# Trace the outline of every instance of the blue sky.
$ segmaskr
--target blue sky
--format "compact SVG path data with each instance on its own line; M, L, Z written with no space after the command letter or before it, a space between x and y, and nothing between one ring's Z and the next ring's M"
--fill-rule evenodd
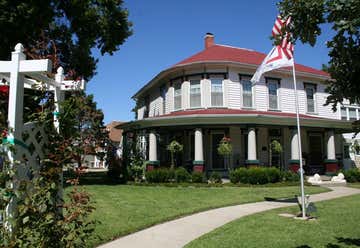
M270 40L271 30L277 14L276 1L270 0L224 0L220 1L208 0L125 0L125 6L129 11L129 19L133 24L133 35L121 46L119 51L112 56L107 55L99 58L97 73L89 82L87 88L87 93L94 94L98 107L102 109L105 115L105 123L115 120L125 121L134 120L134 114L131 110L135 104L131 97L139 89L161 71L204 49L204 34L211 31L215 36L215 43L251 49L266 53L270 52L272 45ZM319 68L328 62L328 51L324 43L331 37L331 31L327 28L320 37L315 47L298 43L295 48L295 62L307 65L315 68ZM99 54L95 51L95 55Z

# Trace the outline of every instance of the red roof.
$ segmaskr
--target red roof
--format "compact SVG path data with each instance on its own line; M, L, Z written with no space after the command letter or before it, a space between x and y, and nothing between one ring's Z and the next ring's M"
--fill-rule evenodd
M251 50L221 45L214 45L182 61L176 64L175 66L189 64L199 62L209 62L220 61L235 62L254 65L260 65L266 56L266 54ZM300 72L309 73L322 76L329 77L329 74L323 71L299 64L295 64L295 69ZM286 69L290 70L292 68L288 67Z
M211 108L209 109L202 109L192 110L178 111L170 113L165 115L161 115L160 117L180 116L197 115L269 115L283 117L296 118L296 114L294 113L279 112L273 111L262 111L248 110L238 109L216 108ZM316 116L314 116L300 114L300 118L322 119L324 119Z

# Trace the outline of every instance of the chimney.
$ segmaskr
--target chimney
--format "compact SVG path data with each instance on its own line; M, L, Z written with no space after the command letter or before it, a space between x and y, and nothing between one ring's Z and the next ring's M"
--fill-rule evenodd
M214 35L211 33L206 33L205 38L205 49L207 49L212 46L214 45Z

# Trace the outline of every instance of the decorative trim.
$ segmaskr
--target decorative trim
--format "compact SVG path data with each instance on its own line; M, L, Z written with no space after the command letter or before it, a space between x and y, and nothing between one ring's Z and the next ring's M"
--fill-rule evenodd
M23 141L13 138L11 138L7 137L9 138L4 138L2 141L2 143L8 143L14 145L18 145L26 149L30 149L29 148Z
M323 161L325 162L323 163L328 164L335 164L336 163L337 165L338 161L337 159L327 159Z
M204 161L202 160L194 160L193 163L193 165L204 165Z
M247 160L246 159L245 164L250 165L256 165L260 164L259 160Z
M289 159L289 164L300 164L300 160L298 159L291 159L290 161Z
M160 163L160 161L158 160L154 161L147 161L147 165L159 165Z

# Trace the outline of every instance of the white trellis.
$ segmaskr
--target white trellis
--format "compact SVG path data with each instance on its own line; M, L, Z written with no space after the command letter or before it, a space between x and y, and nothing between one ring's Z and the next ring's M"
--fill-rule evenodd
M34 122L30 123L23 123L23 118L24 88L30 88L35 90L41 88L54 92L55 112L54 110L54 126L59 133L59 121L58 116L60 112L60 103L64 98L64 91L85 90L85 81L64 80L64 71L60 66L57 70L57 73L54 80L46 75L52 71L52 65L51 61L47 59L35 60L26 60L26 55L23 53L24 47L20 43L15 46L15 50L11 53L11 61L0 61L0 82L9 82L8 128L10 129L6 141L16 146L15 152L11 151L7 152L8 157L11 167L15 168L18 172L17 176L21 178L25 179L30 169L36 172L40 165L40 161L44 156L44 146L46 146L47 139L46 134L41 126ZM19 164L14 161L21 161Z

